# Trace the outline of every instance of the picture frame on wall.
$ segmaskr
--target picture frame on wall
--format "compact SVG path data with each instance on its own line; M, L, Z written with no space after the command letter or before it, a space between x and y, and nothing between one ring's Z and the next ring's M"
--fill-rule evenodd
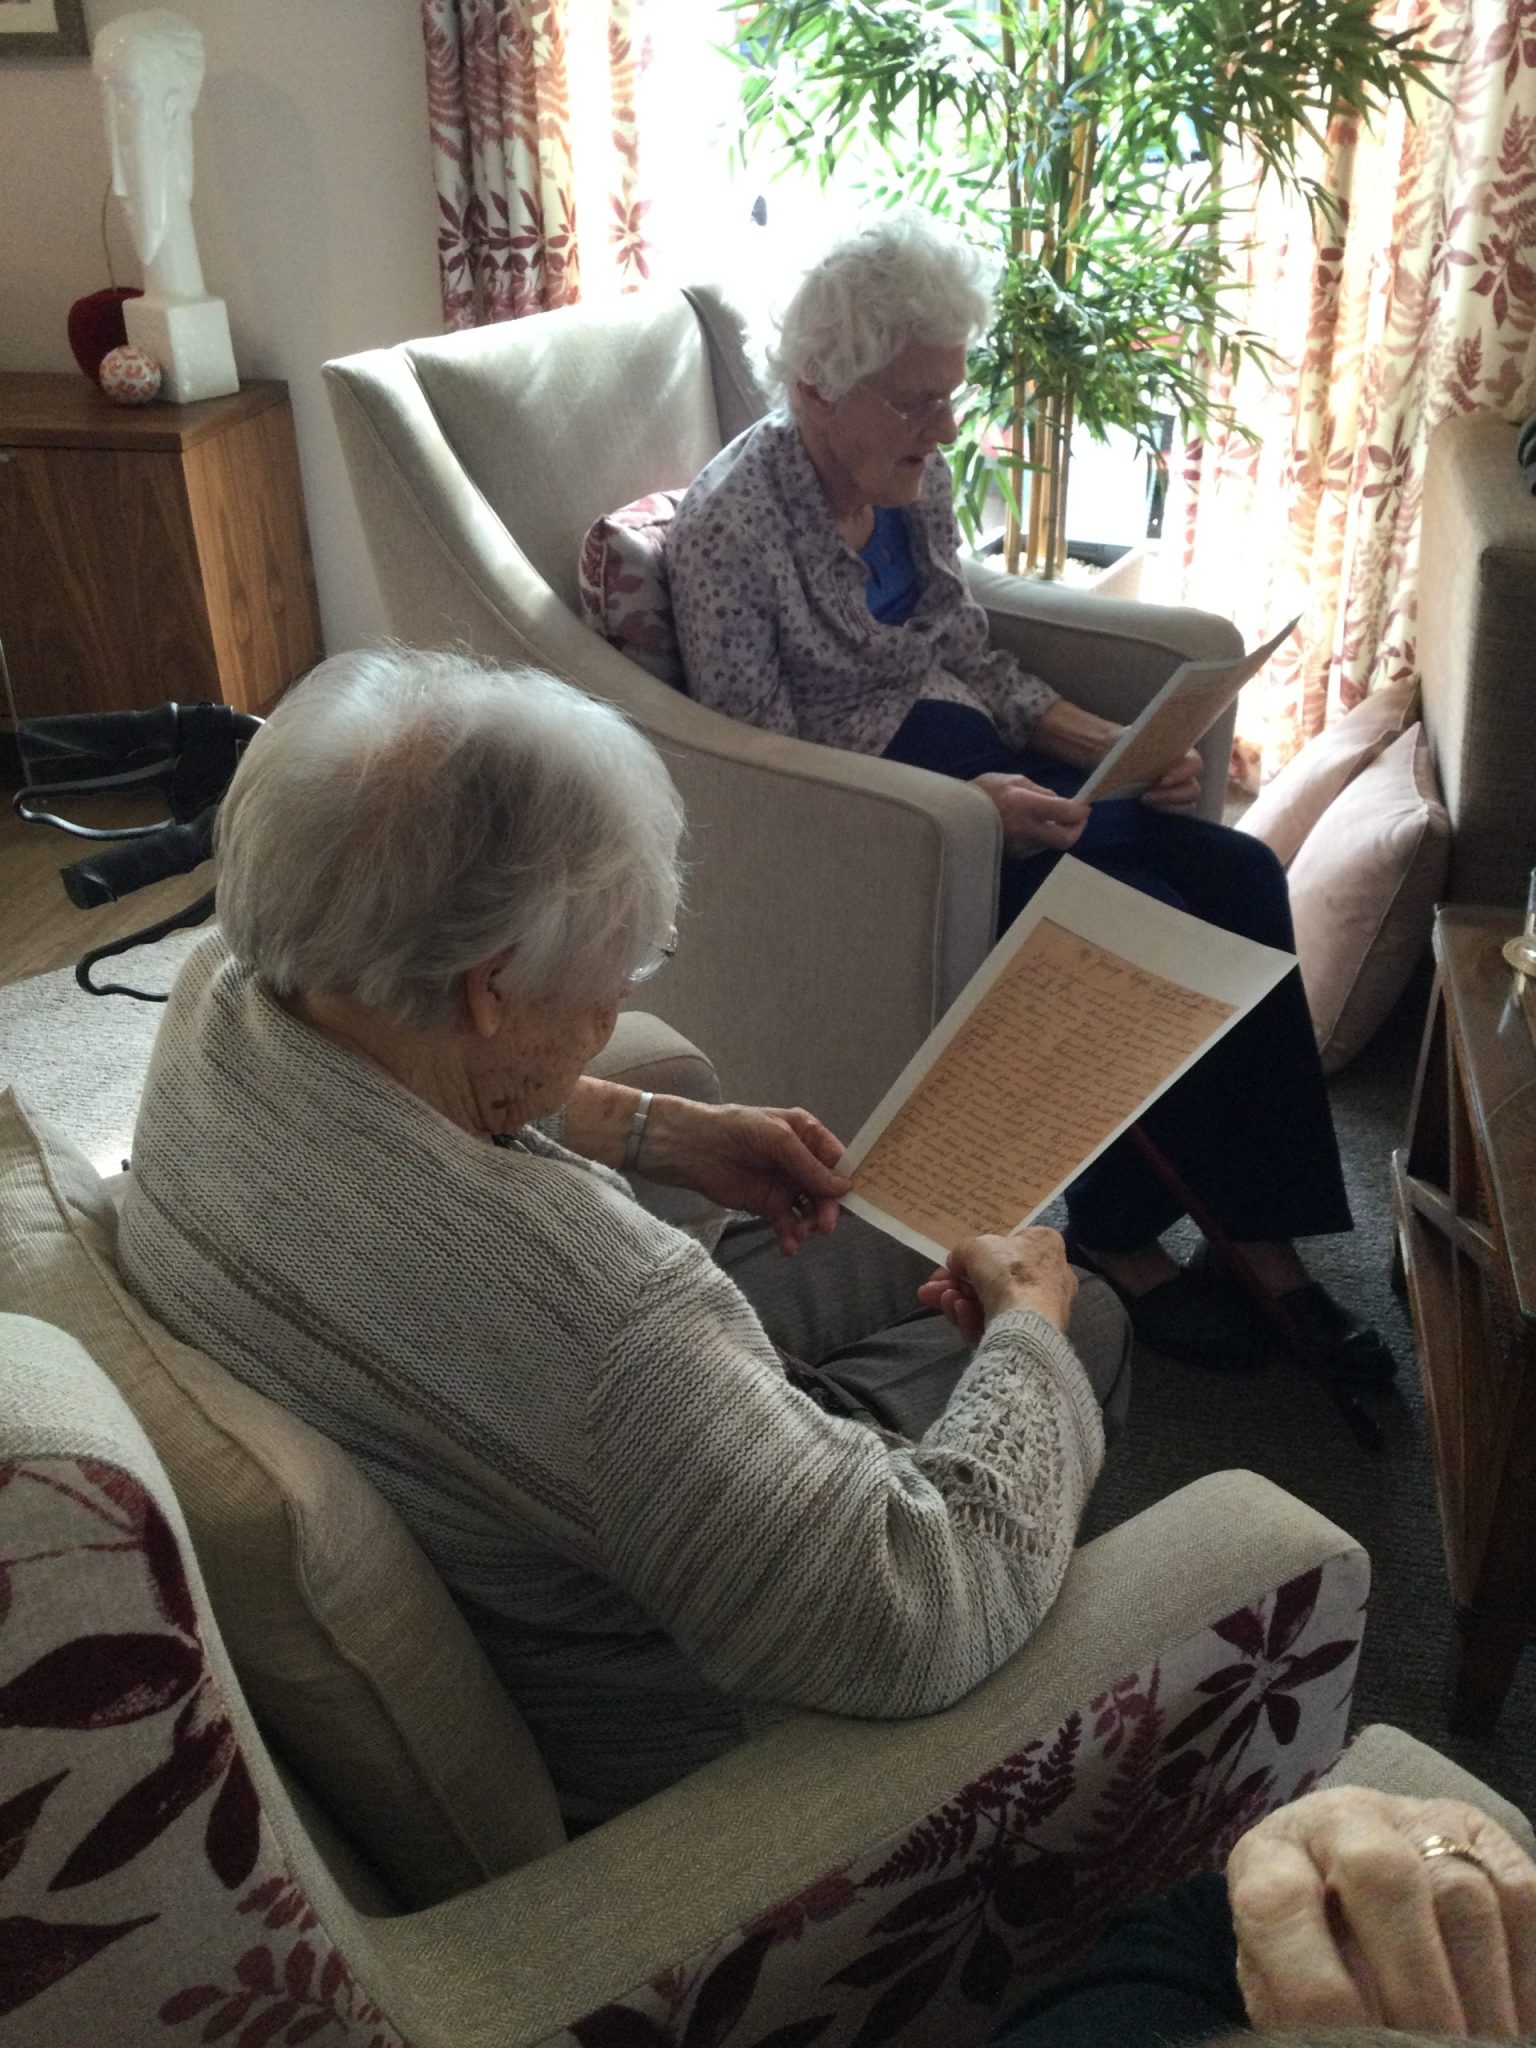
M89 45L84 13L84 0L0 0L0 58L44 56L89 56Z

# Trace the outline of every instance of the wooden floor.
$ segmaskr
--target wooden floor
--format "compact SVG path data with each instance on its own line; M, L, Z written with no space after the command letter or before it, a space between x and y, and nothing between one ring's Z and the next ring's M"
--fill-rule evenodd
M11 809L12 790L6 789L0 816L0 985L71 965L88 949L129 934L187 904L210 885L209 867L145 888L119 902L82 913L67 899L58 869L91 850L88 842L73 840L52 828L22 822ZM164 816L164 807L152 798L93 799L70 803L67 815L80 822L96 826L152 822Z

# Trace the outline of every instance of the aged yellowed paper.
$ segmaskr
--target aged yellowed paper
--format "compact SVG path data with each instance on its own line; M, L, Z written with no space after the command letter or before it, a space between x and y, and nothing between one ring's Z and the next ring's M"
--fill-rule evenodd
M1250 654L1223 660L1183 664L1144 709L1082 784L1076 795L1084 801L1137 796L1162 778L1204 735L1228 707L1244 683L1259 671L1299 623L1299 617Z
M848 1208L938 1260L969 1234L1010 1229L1039 1210L1295 964L1290 956L1218 930L1069 858L1063 860L945 1017L847 1150L842 1168L854 1178Z

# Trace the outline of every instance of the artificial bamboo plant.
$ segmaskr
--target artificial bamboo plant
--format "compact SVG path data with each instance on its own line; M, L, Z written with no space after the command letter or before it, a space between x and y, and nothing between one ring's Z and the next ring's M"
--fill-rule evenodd
M1327 213L1328 201L1306 164L1334 116L1373 117L1426 81L1435 56L1381 21L1376 0L813 0L766 0L735 12L746 140L770 134L830 179L850 156L873 148L885 169L868 181L873 199L916 204L954 219L1000 269L996 322L971 359L973 390L953 456L961 521L974 537L994 476L1007 502L1007 566L1054 577L1065 563L1067 467L1073 429L1125 428L1151 451L1160 420L1171 412L1197 433L1228 414L1210 398L1210 369L1266 353L1265 339L1245 326L1240 312L1252 182L1275 177Z

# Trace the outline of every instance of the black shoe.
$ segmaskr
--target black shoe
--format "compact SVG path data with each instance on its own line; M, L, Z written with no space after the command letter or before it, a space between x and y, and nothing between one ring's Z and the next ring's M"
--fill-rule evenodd
M1204 1274L1186 1268L1141 1294L1131 1294L1117 1286L1074 1241L1067 1241L1068 1260L1105 1278L1123 1303L1137 1339L1168 1358L1202 1369L1230 1374L1251 1371L1263 1363L1263 1346L1258 1342L1251 1317L1225 1299Z
M1386 1392L1394 1385L1398 1365L1387 1343L1375 1328L1364 1324L1317 1282L1308 1282L1277 1297L1296 1327L1315 1347L1328 1371L1342 1384L1357 1391ZM1234 1310L1246 1314L1273 1354L1291 1356L1277 1329L1265 1321L1258 1307L1207 1244L1196 1253L1192 1264Z
M1389 1345L1375 1328L1364 1324L1315 1281L1279 1296L1280 1304L1300 1330L1317 1347L1331 1373L1342 1383L1360 1391L1385 1392L1394 1385L1398 1367Z

